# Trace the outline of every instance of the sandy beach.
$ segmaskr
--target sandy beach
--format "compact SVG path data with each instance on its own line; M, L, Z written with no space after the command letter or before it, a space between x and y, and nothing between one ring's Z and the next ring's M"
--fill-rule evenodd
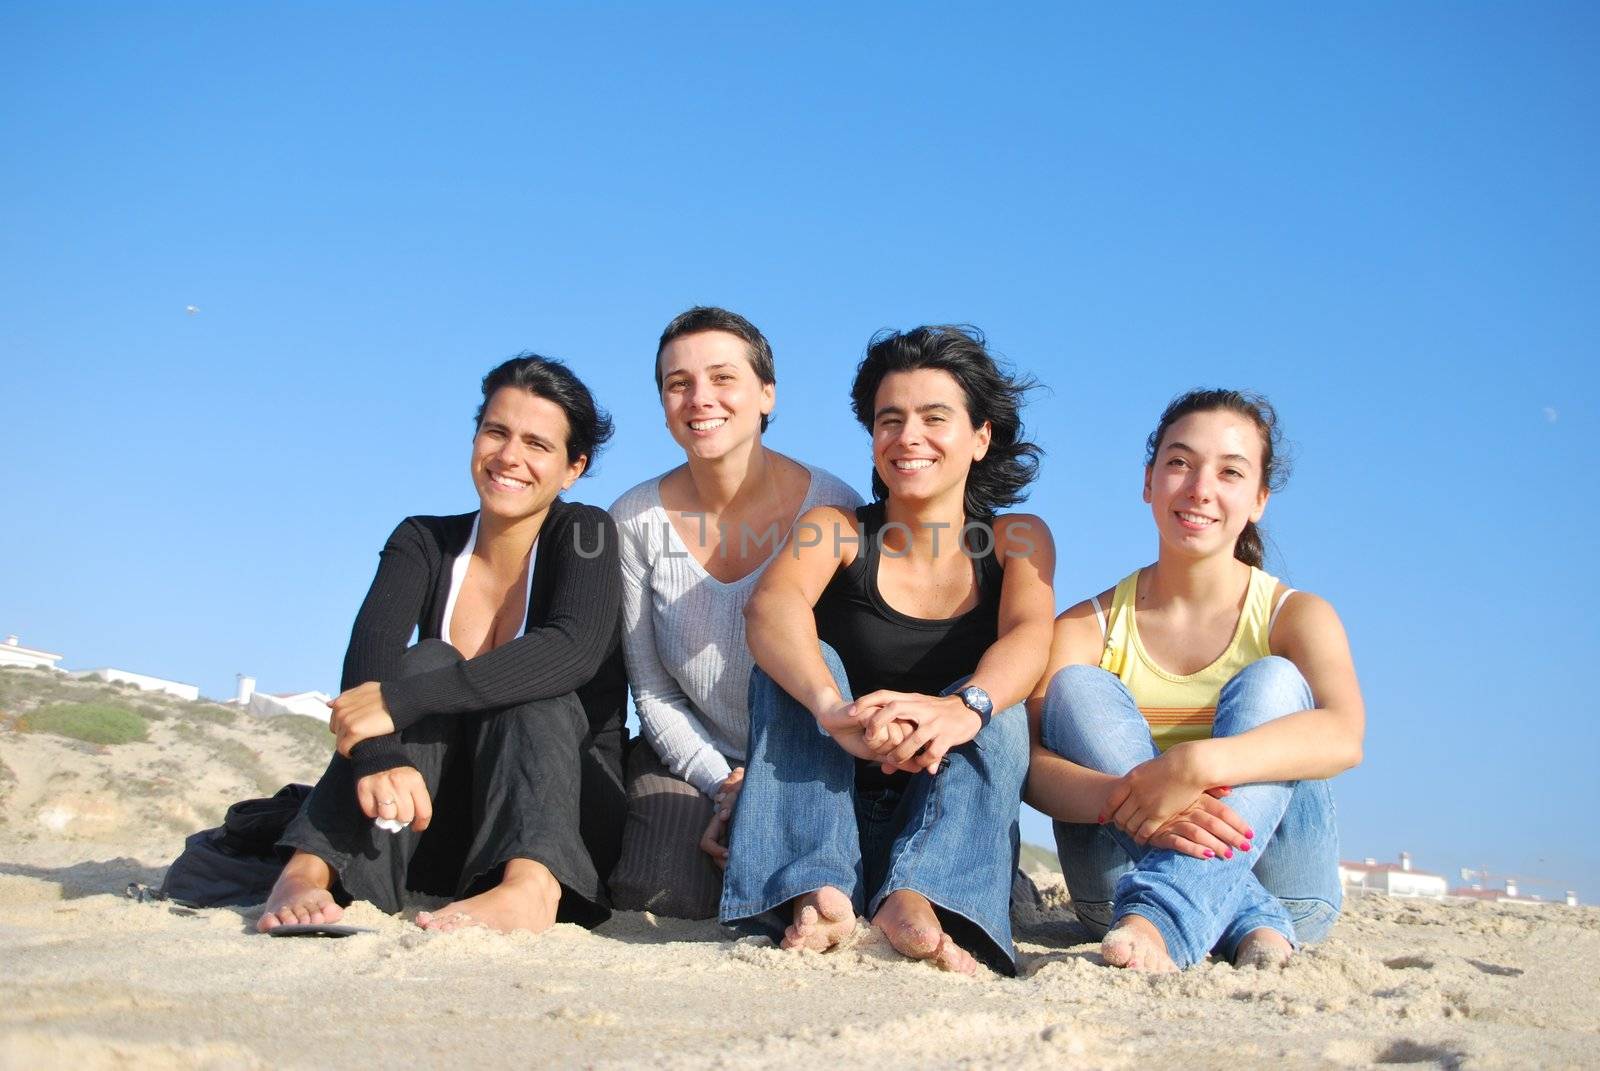
M810 1066L1235 1068L1242 1066L1341 1067L1412 1064L1452 1067L1594 1067L1600 1051L1600 908L1358 897L1325 944L1307 950L1280 971L1205 964L1179 976L1151 978L1108 969L1073 919L1059 875L1036 872L1039 898L1016 913L1021 976L961 978L901 959L865 928L844 950L790 955L757 938L733 940L717 926L622 912L594 933L564 924L543 935L431 934L358 903L345 920L377 932L339 940L266 938L252 931L257 908L193 910L125 897L130 881L156 885L188 832L217 823L229 802L316 777L327 755L326 734L306 719L258 720L208 703L191 704L8 669L0 678L0 1068L118 1068L658 1066L752 1068ZM126 707L146 722L146 739L104 745L37 730L28 715L65 702Z

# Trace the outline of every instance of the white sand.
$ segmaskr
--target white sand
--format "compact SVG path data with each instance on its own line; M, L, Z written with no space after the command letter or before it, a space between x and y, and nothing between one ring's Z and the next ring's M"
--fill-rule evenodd
M594 933L563 925L540 937L471 932L433 936L359 903L345 919L379 932L341 940L273 939L253 934L254 910L191 911L122 897L128 881L154 882L182 844L181 830L216 823L227 802L257 793L260 779L309 779L319 770L311 748L247 720L199 730L176 716L154 723L151 742L103 747L13 730L0 718L0 1070L60 1066L92 1068L358 1068L658 1065L735 1067L930 1066L1235 1068L1240 1066L1349 1067L1407 1063L1454 1067L1579 1067L1600 1065L1600 909L1358 898L1328 940L1275 972L1208 964L1176 977L1148 978L1106 968L1073 922L1058 878L1043 878L1044 904L1018 918L1022 977L952 977L897 957L869 932L834 954L788 954L755 939L730 941L717 926L623 913ZM245 740L260 756L256 767L219 740Z

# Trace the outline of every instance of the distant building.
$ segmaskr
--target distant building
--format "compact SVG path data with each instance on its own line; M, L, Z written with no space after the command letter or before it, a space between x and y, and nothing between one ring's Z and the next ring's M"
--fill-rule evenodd
M68 675L75 679L85 680L92 679L112 683L126 683L147 691L155 691L192 701L199 699L199 690L197 686L114 668L99 668L89 670L73 671Z
M272 694L257 692L252 695L247 707L249 713L262 717L271 717L285 715L300 715L314 718L326 724L332 714L329 705L332 697L319 691L309 691L297 693Z
M250 713L259 717L273 717L285 715L299 715L313 718L325 724L329 719L331 712L329 707L332 697L319 691L306 691L294 693L263 693L256 690L256 678L239 673L237 695L227 703L243 707Z
M44 668L61 672L56 664L64 656L22 646L17 635L6 636L0 647L0 666L7 666L29 668Z
M1521 894L1516 878L1507 876L1504 880L1504 888L1485 888L1480 885L1460 887L1451 890L1449 896L1500 903L1540 904L1556 902L1544 898L1536 894ZM1564 896L1564 903L1568 906L1580 906L1576 891L1566 890Z
M1443 876L1413 869L1409 852L1401 852L1399 863L1379 863L1371 857L1359 863L1342 861L1338 864L1341 883L1345 890L1357 892L1377 892L1392 896L1442 898L1447 894L1448 886Z

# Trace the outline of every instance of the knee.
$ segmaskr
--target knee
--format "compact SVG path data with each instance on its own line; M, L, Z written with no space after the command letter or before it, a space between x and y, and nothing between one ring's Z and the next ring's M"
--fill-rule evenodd
M767 726L782 701L790 698L758 664L752 668L747 691L747 705L750 728L752 736Z
M1244 731L1270 720L1311 707L1315 704L1309 686L1294 663L1282 656L1268 656L1250 664L1236 674L1224 687L1219 698L1213 734L1224 735Z
M462 661L463 657L459 651L442 639L424 639L404 651L399 662L398 676L407 677L433 671Z
M974 738L992 780L1006 784L1014 783L1019 789L1026 776L1029 764L1029 743L1026 711L1019 704L994 715L989 724Z
M802 706L778 685L758 664L752 667L747 692L747 705L752 733L771 724L774 717L791 706L798 707ZM821 656L843 697L847 699L851 696L845 668L837 652L825 642L819 645Z
M515 741L534 741L547 742L553 738L569 738L575 743L582 740L589 730L587 712L574 692L544 699L534 700L487 715L484 721L484 731L492 739L508 745Z
M1079 738L1093 720L1093 712L1102 707L1102 698L1126 692L1126 687L1118 677L1097 666L1076 664L1065 666L1052 677L1048 685L1041 717L1041 743L1046 749L1069 759L1076 750L1072 742Z

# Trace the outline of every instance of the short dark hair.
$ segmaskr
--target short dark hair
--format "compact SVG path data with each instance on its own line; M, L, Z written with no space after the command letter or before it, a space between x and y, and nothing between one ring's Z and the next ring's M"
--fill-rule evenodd
M1147 438L1145 446L1145 467L1152 468L1163 439L1173 424L1193 413L1219 411L1233 413L1251 422L1259 433L1261 444L1260 485L1273 492L1279 491L1286 485L1291 467L1274 406L1262 395L1249 391L1216 388L1191 390L1174 398L1163 411L1156 427ZM1265 548L1260 526L1253 521L1248 521L1235 544L1234 557L1246 564L1260 568L1265 561Z
M614 433L614 425L608 414L597 405L592 394L579 378L561 361L526 352L503 362L488 373L482 381L482 399L475 415L475 426L481 427L487 405L497 391L506 387L522 389L561 407L568 421L567 454L569 465L581 456L588 459L583 475L591 475L598 454Z
M764 335L748 320L738 314L723 308L711 306L695 306L676 316L664 329L659 340L655 360L655 382L659 393L663 386L660 358L666 346L679 337L710 331L722 331L736 336L746 343L748 362L763 385L776 385L774 356L771 347ZM770 414L761 416L760 429L765 433L770 421Z
M1027 487L1037 476L1042 448L1024 439L1021 411L1027 392L1037 385L1033 378L1004 369L988 351L981 331L969 325L920 326L905 332L885 330L874 336L856 372L851 391L854 414L869 434L873 430L876 393L883 379L892 372L932 369L947 372L961 386L973 428L989 422L992 433L987 455L973 463L966 482L965 509L970 518L990 519L1000 510L1026 499ZM874 467L871 480L875 499L887 498L887 488Z

